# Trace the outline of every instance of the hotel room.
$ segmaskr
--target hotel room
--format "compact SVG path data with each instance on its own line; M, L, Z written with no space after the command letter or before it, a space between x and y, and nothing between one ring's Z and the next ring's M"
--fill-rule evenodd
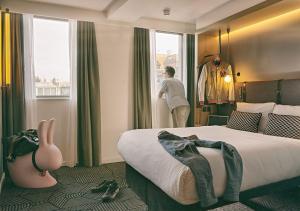
M0 165L0 210L92 210L115 211L190 211L211 210L220 211L243 210L300 210L300 0L0 0Z

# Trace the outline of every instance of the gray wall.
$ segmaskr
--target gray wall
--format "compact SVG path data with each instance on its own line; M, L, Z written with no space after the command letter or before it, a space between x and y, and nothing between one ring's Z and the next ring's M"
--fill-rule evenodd
M233 67L235 72L240 72L242 76L237 78L237 81L249 81L270 80L281 79L300 78L300 11L297 11L275 18L235 31L230 34L230 58L229 60ZM224 52L224 56L226 59L227 43L227 36L222 35L222 52Z

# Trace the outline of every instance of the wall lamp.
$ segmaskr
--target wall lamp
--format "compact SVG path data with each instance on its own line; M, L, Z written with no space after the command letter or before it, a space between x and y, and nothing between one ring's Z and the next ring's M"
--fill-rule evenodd
M239 77L241 75L239 71L237 74L228 74L224 76L224 80L226 83L230 83L233 79L232 80L233 76L235 76Z

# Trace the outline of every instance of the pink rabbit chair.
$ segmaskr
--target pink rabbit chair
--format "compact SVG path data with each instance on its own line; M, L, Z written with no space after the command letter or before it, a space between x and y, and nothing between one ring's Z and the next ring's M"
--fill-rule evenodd
M56 179L51 176L48 170L55 170L61 167L62 163L62 156L61 152L57 146L53 143L54 127L55 119L51 119L47 121L45 120L40 122L38 127L39 147L36 151L23 156L17 157L13 163L8 162L8 168L11 177L13 181L17 186L25 188L44 188L53 186L57 183Z

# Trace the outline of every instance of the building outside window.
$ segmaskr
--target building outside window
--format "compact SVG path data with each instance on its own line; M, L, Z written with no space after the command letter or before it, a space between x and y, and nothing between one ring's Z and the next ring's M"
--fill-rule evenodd
M176 71L175 78L180 79L178 80L183 81L183 52L182 47L183 39L183 35L179 34L160 32L156 32L155 35L156 66L155 71L155 79L156 83L155 85L156 89L156 93L158 93L161 87L161 83L165 78L165 68L166 66L170 66L174 67Z
M35 88L35 95L37 98L66 97L70 97L70 52L69 29L69 22L67 21L52 19L36 17L33 20L33 41L34 53L33 60L34 58Z

